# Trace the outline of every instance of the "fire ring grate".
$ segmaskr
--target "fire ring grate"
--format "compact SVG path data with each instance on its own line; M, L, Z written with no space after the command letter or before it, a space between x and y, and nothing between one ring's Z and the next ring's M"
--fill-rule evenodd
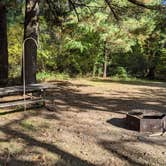
M166 130L166 115L161 113L157 113L151 112L147 113L144 111L138 110L136 111L132 111L127 113L126 116L126 123L128 128L132 130L135 130L141 132L165 132Z

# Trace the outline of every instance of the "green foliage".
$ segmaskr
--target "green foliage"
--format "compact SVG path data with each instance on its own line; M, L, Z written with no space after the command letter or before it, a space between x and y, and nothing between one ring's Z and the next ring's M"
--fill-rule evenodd
M159 79L165 80L166 78L165 79L166 75L166 49L163 49L162 52L162 56L161 54L159 62L156 68L156 77Z
M17 77L21 76L21 71L22 55L22 42L23 28L18 24L14 25L13 25L9 27L8 34L8 44L9 60L9 77Z
M60 73L46 72L39 72L37 75L37 79L40 81L44 81L59 80L67 80L71 77L67 74L65 73Z
M36 128L33 124L33 123L27 120L25 120L20 123L20 124L23 128L27 130L36 131L37 129Z
M105 59L105 54L107 57L107 72L109 76L114 76L127 79L128 75L136 77L146 77L151 69L155 68L154 75L160 79L165 79L166 53L164 46L166 42L165 28L165 15L152 10L146 10L135 6L125 0L112 0L115 10L119 17L119 20L117 21L106 5L103 0L93 1L86 1L91 8L87 7L78 7L77 11L79 14L79 23L76 14L73 12L65 14L66 6L64 5L65 1L61 1L61 6L63 10L58 12L55 22L51 21L54 19L49 10L48 6L40 6L42 7L40 19L40 33L38 53L38 80L68 79L69 76L84 75L102 76ZM21 58L22 50L23 28L20 23L23 23L23 12L24 2L21 0L19 6L9 11L8 15L9 23L8 33L9 43L9 53L10 77L17 77L21 75ZM152 1L152 3L156 3L156 1ZM58 5L56 9L60 9ZM47 13L47 17L43 15ZM63 73L61 74L54 74L56 73ZM121 8L117 8L118 5Z
M128 75L126 69L123 67L117 67L112 71L112 75L119 78L125 78L123 79L128 78Z

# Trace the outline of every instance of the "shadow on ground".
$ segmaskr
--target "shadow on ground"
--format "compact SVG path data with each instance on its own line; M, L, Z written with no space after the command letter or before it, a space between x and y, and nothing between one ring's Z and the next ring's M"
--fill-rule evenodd
M14 120L5 125L0 127L0 131L9 136L11 137L9 138L18 138L24 140L24 143L25 141L27 147L39 147L51 152L60 156L61 160L53 164L59 166L67 165L78 166L78 165L83 166L93 166L93 164L87 161L80 159L80 158L62 150L56 146L48 143L42 142L25 133L21 132L22 131L12 129L12 125L18 123L20 123L25 120L32 116L30 115L25 114L23 117L17 120ZM19 158L24 152L25 151L14 154L6 153L0 155L0 164L2 165L6 165L19 166L26 165L33 166L42 164L40 162L32 161L20 160ZM10 139L6 139L5 142L10 142Z
M107 124L108 123L114 126L125 129L130 130L126 123L126 118L111 118L113 119L107 120Z
M123 114L132 110L135 109L154 110L160 112L165 112L166 101L161 100L156 104L148 104L148 102L156 102L156 98L150 99L146 96L140 98L126 97L120 98L115 98L107 96L107 97L101 95L95 96L89 92L85 93L81 93L79 90L74 88L74 86L80 87L84 87L84 85L74 85L68 82L58 82L56 87L51 89L47 91L46 97L49 105L50 102L54 107L49 111L55 111L60 114L63 110L66 111L72 107L76 109L78 113L84 111L104 111ZM10 138L17 138L21 138L25 142L27 147L39 147L58 155L62 158L62 159L53 165L58 165L85 166L89 166L93 164L78 157L74 155L69 152L62 150L58 147L52 144L46 143L47 142L42 142L38 140L32 136L25 133L19 130L13 129L12 126L16 123L20 123L25 120L31 116L36 116L41 113L37 113L36 115L27 115L25 114L19 119L11 121L8 123L0 126L0 131L5 134L9 137L9 139L4 141L10 142ZM140 162L136 159L139 156L143 154L136 151L133 154L133 149L126 150L127 146L124 142L107 141L103 141L99 144L112 153L116 154L119 158L123 158L129 162L134 165L143 165L145 164ZM0 165L36 165L40 164L33 161L28 161L20 160L19 157L21 155L21 151L20 154L13 154L9 155L3 154L0 157ZM157 96L161 98L165 98L165 93L161 90L155 89L151 90L147 89L143 89L139 92L142 94L152 94ZM122 127L126 128L124 124L124 119L113 118L107 122L110 123L118 127ZM45 119L55 119L59 120L57 116L49 116L45 115ZM8 113L1 113L0 115L5 115ZM122 152L121 149L126 149ZM15 112L9 112L10 114ZM127 139L126 142L130 142ZM131 143L132 145L132 141L130 139Z
M147 152L141 152L135 145L140 142L137 140L126 139L118 141L112 141L102 140L99 144L108 151L114 154L118 157L125 160L131 165L142 166L149 165L149 161L150 161L154 164L152 165L160 165L164 166L163 161L160 161L159 159L158 164L156 161L154 157L154 156L149 155ZM153 145L154 144L156 144L153 142L146 141L148 142L146 142L142 140L142 142ZM145 157L146 157L146 160L143 160L141 159Z
M47 99L52 101L59 111L61 107L74 107L80 110L81 111L87 111L91 110L100 111L105 111L117 113L124 113L137 109L141 109L149 111L153 111L165 113L166 107L166 102L165 98L166 96L166 92L161 89L145 89L147 88L142 89L134 95L136 96L134 97L132 96L115 98L111 96L111 97L107 96L107 97L100 95L95 96L94 93L88 92L83 94L77 89L67 83L62 83L64 84L58 84L58 85L55 89L51 89L51 90L47 92ZM117 92L120 97L122 92L118 91ZM142 97L137 97L137 94L142 95ZM157 97L150 98L151 95L155 96ZM124 91L123 94L125 93Z

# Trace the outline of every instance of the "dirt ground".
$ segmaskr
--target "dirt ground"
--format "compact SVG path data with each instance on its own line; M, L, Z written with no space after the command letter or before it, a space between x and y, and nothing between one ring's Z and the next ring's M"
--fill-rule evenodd
M54 84L56 88L48 90L46 95L47 101L47 106L49 110L44 108L36 109L32 109L25 112L1 110L0 113L0 165L21 166L25 165L34 166L42 165L45 166L89 166L93 165L100 166L114 166L137 165L166 166L166 136L161 136L149 138L144 133L140 133L126 129L124 120L126 112L137 109L141 109L149 111L154 110L160 112L166 112L166 84L162 83L145 83L145 84L134 82L114 82L107 80L97 80L91 81L82 79L80 80L62 81L49 83Z

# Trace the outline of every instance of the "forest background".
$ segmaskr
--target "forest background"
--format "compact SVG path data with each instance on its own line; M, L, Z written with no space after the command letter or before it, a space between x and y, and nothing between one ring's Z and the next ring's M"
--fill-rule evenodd
M81 6L64 16L63 10L63 3L59 3L58 6L61 11L56 21L54 20L49 12L49 8L42 3L40 3L40 10L39 21L40 25L39 34L39 40L37 60L37 78L41 80L58 75L65 77L81 77L85 76L92 77L116 77L126 79L133 77L136 78L143 78L165 80L166 70L166 13L159 10L151 10L137 6L125 0L119 0L113 1L112 5L115 12L116 13L110 14L110 9L106 3L102 0L92 0L87 2L87 5L82 7ZM16 6L12 5L7 9L8 31L8 42L9 64L9 78L21 78L22 62L22 47L24 32L25 2L23 1L18 1ZM156 1L152 0L147 2L149 4L160 4L164 2L160 0Z

